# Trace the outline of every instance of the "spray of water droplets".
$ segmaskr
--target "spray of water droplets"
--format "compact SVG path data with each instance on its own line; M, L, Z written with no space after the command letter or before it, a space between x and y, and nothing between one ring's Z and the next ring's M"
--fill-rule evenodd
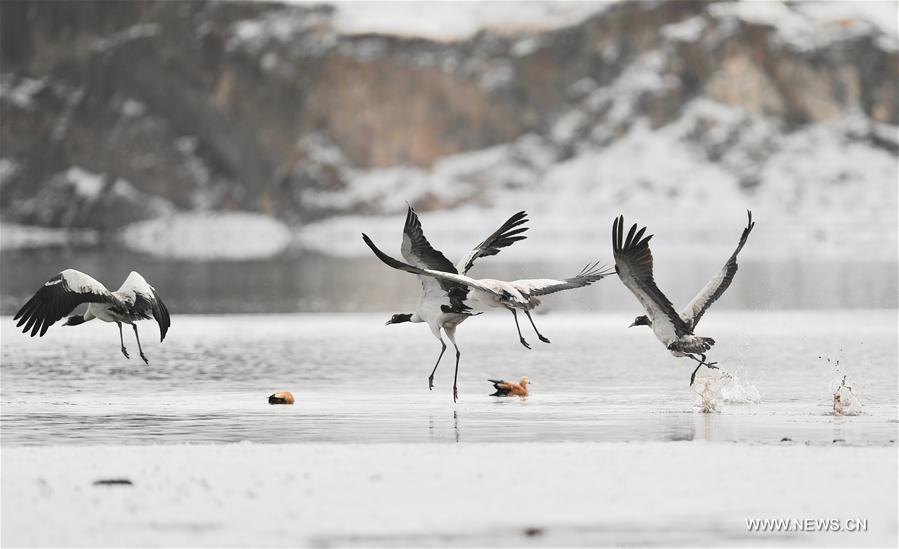
M831 359L830 357L820 356L819 359L823 359L831 366L834 376L830 380L828 386L828 391L832 399L832 405L833 415L842 416L850 416L862 414L862 406L857 394L852 385L847 379L848 375L840 365L840 359Z
M709 376L697 378L693 387L698 396L697 407L704 413L718 412L721 404L751 404L758 403L761 397L757 387L746 379L746 375L741 367L731 372L720 370L714 370Z

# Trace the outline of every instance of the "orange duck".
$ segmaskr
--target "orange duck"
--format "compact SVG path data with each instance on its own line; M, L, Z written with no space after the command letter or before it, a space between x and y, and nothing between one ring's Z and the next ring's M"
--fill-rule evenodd
M530 383L526 376L522 376L519 382L517 383L509 381L488 379L494 386L497 391L489 396L515 396L524 397L528 395L527 385Z
M291 392L287 391L281 391L273 394L269 396L268 400L269 404L283 404L292 405L295 401L294 397Z

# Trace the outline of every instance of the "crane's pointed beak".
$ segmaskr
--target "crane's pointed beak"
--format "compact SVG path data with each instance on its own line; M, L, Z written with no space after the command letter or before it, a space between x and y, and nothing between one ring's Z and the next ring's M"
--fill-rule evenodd
M628 327L628 328L636 326L636 322L632 322Z

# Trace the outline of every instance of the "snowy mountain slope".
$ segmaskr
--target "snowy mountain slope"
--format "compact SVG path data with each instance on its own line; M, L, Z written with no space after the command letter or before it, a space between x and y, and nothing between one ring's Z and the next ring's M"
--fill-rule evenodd
M2 4L5 43L0 91L0 212L3 222L123 234L112 240L154 254L186 256L174 228L189 228L204 257L244 257L305 248L351 255L367 253L357 240L361 229L386 242L396 239L405 202L416 204L433 238L461 250L518 208L531 211L535 229L519 253L526 257L587 253L606 242L610 219L619 212L652 226L680 253L718 256L730 247L749 207L760 221L756 237L766 243L747 254L835 256L861 252L867 257L896 259L899 63L896 3L633 2L567 5L534 4L512 17L509 4L455 4L453 19L440 16L446 6L411 10L401 4L284 5L255 3L132 4L105 11L100 3L82 3L79 9L103 14L69 22L70 48L57 48L46 40L56 13L73 8L50 3L27 7L14 2ZM242 241L247 250L216 248L237 215L215 224L216 212L251 212L265 230ZM25 28L12 25L26 15L37 22ZM125 230L130 219L143 224Z
M336 217L304 226L298 235L302 246L349 255L367 253L357 240L360 228L384 242L399 242L405 200L423 203L480 204L422 216L429 235L440 242L474 243L511 212L527 208L537 229L513 255L561 258L572 255L588 256L606 244L612 218L620 213L666 235L669 247L658 252L726 258L745 219L745 209L752 209L760 225L753 237L766 240L766 246L746 250L747 256L782 257L839 257L851 252L869 258L894 259L897 245L897 167L895 153L866 144L867 125L849 119L782 135L773 121L756 118L704 100L695 100L678 121L654 132L645 121L636 124L613 144L598 150L586 150L560 162L548 161L555 151L552 143L527 136L515 144L446 159L429 171L383 170L358 177L348 191L335 195L341 206L372 206L393 216ZM712 125L719 137L699 145L688 138L698 127Z
M502 34L513 34L525 32L540 32L574 25L612 5L615 0L605 0L592 2L559 1L555 2L514 2L510 1L476 2L446 2L435 1L417 2L413 8L407 3L383 1L333 3L334 12L329 22L338 33L347 35L374 34L419 37L442 41L465 40L484 30ZM286 4L314 5L321 2L287 0Z

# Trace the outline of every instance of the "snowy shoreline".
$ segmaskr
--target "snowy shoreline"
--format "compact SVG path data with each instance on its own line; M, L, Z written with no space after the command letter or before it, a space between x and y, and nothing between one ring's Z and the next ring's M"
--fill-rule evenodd
M668 442L635 443L355 444L108 446L72 447L2 447L3 546L143 546L257 546L586 545L730 545L895 546L897 539L897 447L824 447ZM745 520L762 518L868 519L868 532L749 533ZM95 480L127 477L132 486L96 486Z

